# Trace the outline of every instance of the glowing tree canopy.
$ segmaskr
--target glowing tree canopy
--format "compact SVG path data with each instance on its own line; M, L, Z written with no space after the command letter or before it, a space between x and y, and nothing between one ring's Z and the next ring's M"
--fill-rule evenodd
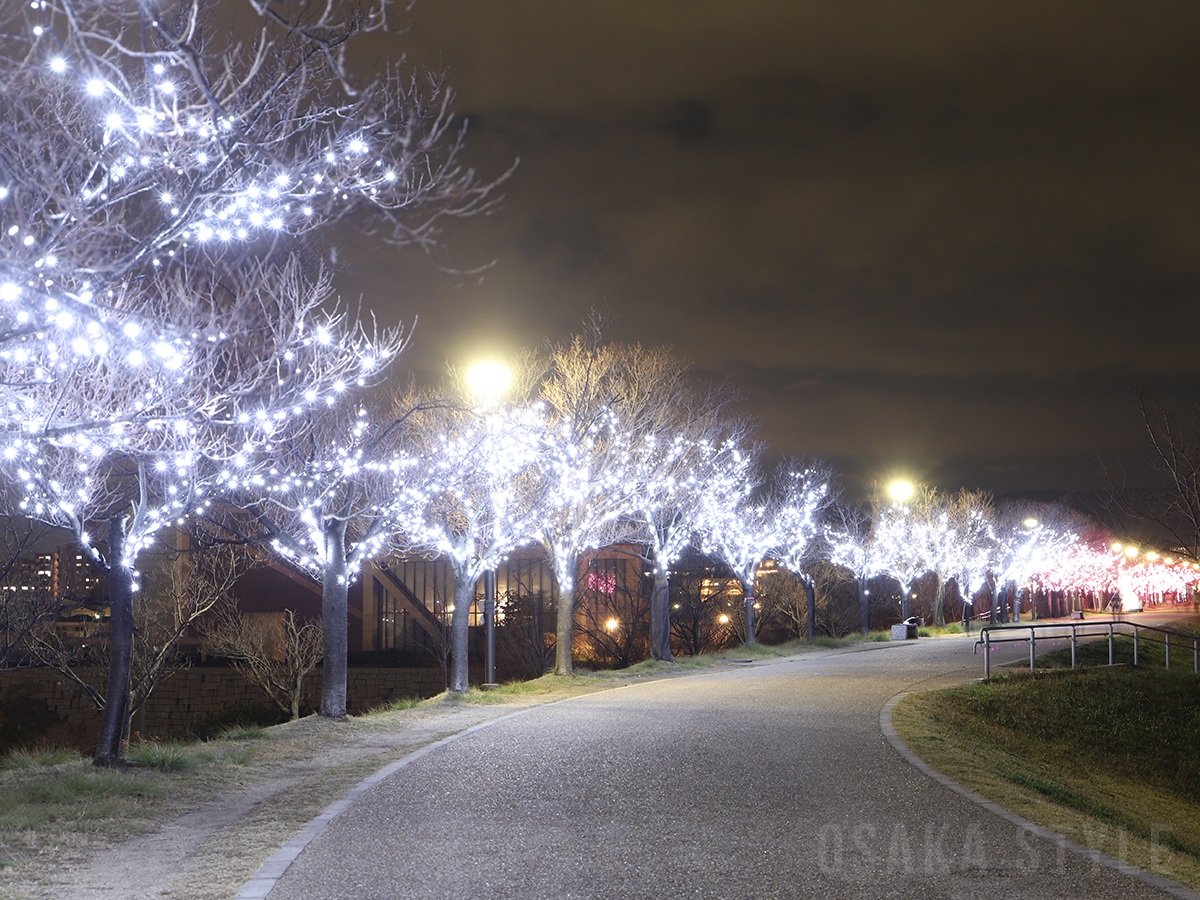
M869 531L864 520L855 527L840 526L831 532L832 561L850 567L859 578L860 591L865 591L865 581L875 575L886 574L896 578L902 589L900 617L909 618L917 580L931 572L936 578L932 617L937 625L943 622L945 584L951 578L957 579L962 587L983 576L990 545L989 528L991 513L990 502L986 495L967 491L945 497L928 488L919 487L901 494L901 499L875 503Z
M621 518L630 507L637 485L628 480L630 451L616 415L609 410L598 413L586 428L580 429L576 420L568 417L548 424L546 448L538 463L536 494L541 512L540 539L553 568L559 588L555 674L571 675L574 632L574 586L580 558L584 553L616 543L631 536L632 526Z
M831 511L831 518L826 531L827 550L829 561L850 571L854 576L860 609L860 631L864 634L868 633L870 624L870 593L868 585L871 578L881 570L878 557L871 512L863 506L837 504Z
M680 413L690 407L679 399L687 395L686 367L665 348L648 348L604 342L604 322L594 316L583 332L549 350L539 388L551 426L548 451L544 455L542 482L547 513L541 539L559 580L555 674L571 675L574 626L574 584L581 554L591 549L635 541L638 524L631 519L640 485L633 454L650 438L667 440L682 429Z
M815 617L815 591L813 581L804 571L805 566L826 555L826 515L834 500L831 469L824 463L816 460L784 459L775 477L773 489L777 504L776 512L779 543L771 552L772 557L796 576L805 588L808 603L807 636L810 640L814 637Z
M1001 598L1007 589L1011 597L1037 574L1054 570L1078 540L1077 533L1082 522L1066 508L1044 504L1025 503L1006 506L997 512L992 530L993 546L988 565L992 586L993 621L1002 610Z
M695 541L702 551L726 564L741 586L745 611L746 644L755 644L754 621L754 600L755 576L760 565L781 543L776 498L758 499L762 484L757 465L757 455L743 451L729 453L722 461L721 471L710 480L702 494L700 510L697 517Z
M448 133L447 94L435 80L424 95L394 70L360 83L344 63L356 34L385 27L381 8L342 22L334 4L308 10L302 24L288 20L296 7L267 0L147 3L34 0L5 6L0 23L0 325L2 453L24 496L24 509L74 529L111 581L113 662L97 763L112 763L121 755L121 696L127 694L134 560L157 526L198 503L226 466L252 465L258 453L351 385L370 382L395 352L395 342L365 340L343 314L328 311L328 282L302 236L352 215L394 242L434 246L439 219L478 210L488 189L455 162L459 136ZM101 554L87 528L95 520L107 521L107 551Z
M1200 580L1196 565L1178 557L1163 556L1153 551L1144 554L1136 548L1112 541L1111 536L1103 532L1093 532L1083 536L1057 556L1051 565L1033 574L1030 579L1044 590L1083 594L1112 595L1119 594L1124 598L1159 599L1172 594L1177 600L1189 598Z
M652 569L654 581L651 597L651 654L653 658L668 661L673 659L670 646L669 569L681 556L692 540L702 508L704 494L710 490L727 490L720 483L731 475L731 458L743 455L742 445L736 436L717 441L678 434L667 439L649 435L634 447L631 456L631 477L637 486L627 519L637 527L632 538L649 552L640 558ZM747 430L745 423L732 419L722 423L697 419L695 433L726 431L735 434Z
M463 692L469 689L468 670L469 619L476 585L481 575L500 566L518 547L537 541L542 513L536 465L545 440L545 414L539 406L525 407L491 404L476 410L445 408L425 412L405 453L410 463L399 467L402 480L393 488L400 498L400 527L407 545L415 549L448 557L454 577L454 597L451 626L451 691Z
M366 561L384 553L397 529L396 450L403 423L413 409L411 397L373 401L358 385L343 385L340 401L306 416L289 418L269 444L253 447L254 453L223 470L219 488L223 503L207 517L217 539L229 537L267 544L274 552L313 574L322 587L322 621L325 662L323 666L321 714L336 717L346 714L348 627L348 590ZM389 358L399 351L399 334L391 334L388 340L370 346Z
M936 538L929 533L937 527L926 515L931 503L927 492L917 496L916 502L896 501L877 507L873 524L872 574L889 574L899 582L902 589L900 617L907 618L911 614L910 605L916 581L935 565L931 550L936 546Z

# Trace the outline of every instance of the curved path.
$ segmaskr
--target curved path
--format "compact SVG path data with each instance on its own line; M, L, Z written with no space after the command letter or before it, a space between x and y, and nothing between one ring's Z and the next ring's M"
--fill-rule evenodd
M406 765L361 795L300 852L269 894L270 900L407 900L411 898L775 898L1071 898L1137 900L1171 894L1040 838L921 773L896 751L880 731L880 709L898 692L959 683L978 677L982 665L966 638L908 642L634 686L535 709L454 739Z

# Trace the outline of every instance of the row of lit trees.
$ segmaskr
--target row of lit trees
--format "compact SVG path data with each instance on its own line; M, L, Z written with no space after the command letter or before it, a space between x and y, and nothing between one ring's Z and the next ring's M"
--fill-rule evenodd
M111 613L109 670L97 764L119 762L128 727L138 561L167 526L188 527L212 542L256 542L315 572L323 590L324 662L321 713L346 713L347 589L365 560L399 549L446 554L456 579L451 686L465 690L467 619L474 582L524 542L541 544L559 580L556 671L571 673L575 576L585 553L619 544L640 555L655 577L650 613L652 655L670 659L668 572L686 545L697 546L723 561L744 588L747 640L753 640L754 575L764 558L776 559L813 588L806 564L827 557L852 570L860 584L885 571L908 585L924 571L968 586L991 576L1019 584L1037 555L1052 552L1067 530L1000 526L978 494L895 500L862 514L838 507L829 470L793 460L764 482L750 426L732 410L729 390L694 387L689 371L666 350L608 344L597 326L522 362L506 398L487 400L468 389L384 394L386 371L406 344L400 330L379 331L335 302L323 250L331 225L350 220L392 242L435 250L439 222L483 210L493 187L456 162L462 134L450 129L449 93L438 79L390 67L364 81L345 62L359 35L388 29L385 1L339 19L337 3L302 8L281 0L176 0L163 4L36 0L5 6L0 31L0 449L8 491L4 510L69 529L108 582Z

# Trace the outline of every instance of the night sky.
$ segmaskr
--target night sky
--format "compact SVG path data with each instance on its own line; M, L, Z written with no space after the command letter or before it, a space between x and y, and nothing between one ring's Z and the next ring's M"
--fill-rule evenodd
M1096 455L1133 461L1141 441L1134 391L1189 409L1200 381L1196 341L1200 283L1200 3L1150 0L922 0L918 3L871 0L575 0L419 0L407 35L391 41L416 63L446 70L470 126L465 160L491 177L521 159L495 215L448 226L444 240L462 269L497 261L481 280L443 275L418 252L374 248L359 238L339 283L346 299L361 297L387 322L420 320L399 369L436 377L446 366L569 335L594 305L611 312L614 340L671 345L699 371L738 383L773 457L791 453L826 457L855 485L901 472L945 489L1086 489L1100 484Z

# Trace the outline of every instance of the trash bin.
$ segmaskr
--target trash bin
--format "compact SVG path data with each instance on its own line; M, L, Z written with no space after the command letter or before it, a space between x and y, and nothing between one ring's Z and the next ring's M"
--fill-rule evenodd
M917 639L920 620L916 617L910 617L904 621L907 631L906 639Z

